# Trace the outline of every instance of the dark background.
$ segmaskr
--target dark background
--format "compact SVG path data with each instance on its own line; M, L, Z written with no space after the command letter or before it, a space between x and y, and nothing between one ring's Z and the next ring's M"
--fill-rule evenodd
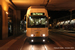
M48 14L50 18L51 17L51 19L49 21L49 23L52 23L53 21L53 19L57 19L65 16L70 16L70 11L54 11L48 10ZM21 21L23 19L25 14L26 14L27 10L21 10ZM74 14L75 13L75 9L73 12L72 10L72 14Z

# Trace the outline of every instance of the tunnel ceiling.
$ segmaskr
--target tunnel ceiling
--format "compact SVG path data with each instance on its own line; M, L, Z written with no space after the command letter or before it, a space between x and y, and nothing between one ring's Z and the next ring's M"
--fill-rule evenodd
M11 0L18 9L26 9L30 6L47 6L45 7L49 10L74 10L75 8L75 0ZM9 3L10 3L9 0L5 0ZM48 1L49 1L49 2L48 3Z

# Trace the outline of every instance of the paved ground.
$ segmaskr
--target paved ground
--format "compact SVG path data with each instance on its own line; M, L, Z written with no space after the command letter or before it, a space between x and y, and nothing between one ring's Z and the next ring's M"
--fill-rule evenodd
M49 43L43 44L30 44L27 42L22 46L21 50L75 50L75 37L72 35L75 35L75 34L65 32L61 32L58 30L49 30Z
M0 40L0 42L3 44L1 45L0 46L0 50L20 50L21 46L24 44L24 40L26 36L25 35L24 33L23 35L21 35L17 37L12 37L4 40Z
M3 40L0 40L0 50L75 50L75 38L74 33L72 34L73 33L60 32L56 30L49 30L49 37L48 42L44 44L40 43L36 43L32 44L28 43L27 39L26 41L24 41L26 38L25 34L15 37L11 37L7 39Z
M58 29L49 29L50 32L55 33L59 33L63 35L63 34L69 36L75 37L75 31L68 30Z
M62 32L69 33L75 33L75 31L70 30L58 29L50 29L50 30Z

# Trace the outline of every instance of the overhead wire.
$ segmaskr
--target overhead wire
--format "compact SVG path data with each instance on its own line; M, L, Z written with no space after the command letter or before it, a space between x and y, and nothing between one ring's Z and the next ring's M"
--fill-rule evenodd
M49 2L49 0L47 0L47 4L45 6L46 8Z

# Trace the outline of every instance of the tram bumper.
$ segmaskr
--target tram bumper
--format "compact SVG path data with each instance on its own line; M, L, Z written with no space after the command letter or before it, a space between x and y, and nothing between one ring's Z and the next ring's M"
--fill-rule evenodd
M43 42L43 43L47 42L48 37L28 37L28 41L32 43L39 42Z

